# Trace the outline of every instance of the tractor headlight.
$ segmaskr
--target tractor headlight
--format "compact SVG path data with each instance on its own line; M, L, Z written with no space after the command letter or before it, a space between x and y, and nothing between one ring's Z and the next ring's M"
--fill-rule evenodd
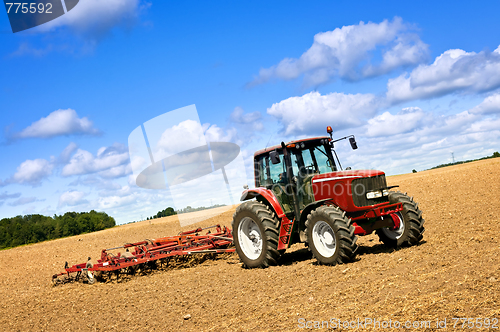
M383 189L382 193L384 197L385 196L388 196L389 194L389 190L387 189Z
M383 194L382 193L379 189L378 191L374 191L366 193L366 198L369 199L373 199L382 197Z

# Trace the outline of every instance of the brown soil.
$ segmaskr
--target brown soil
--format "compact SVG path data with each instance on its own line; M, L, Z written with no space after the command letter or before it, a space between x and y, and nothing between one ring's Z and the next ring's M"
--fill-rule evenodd
M397 321L432 321L432 328L418 330L435 330L436 319L447 320L447 328L453 325L452 317L477 318L500 318L500 247L498 238L500 202L500 158L423 172L387 177L390 185L399 184L401 190L413 196L424 213L426 231L422 242L417 246L396 250L386 249L374 235L359 238L359 254L355 262L334 267L317 265L303 245L296 245L284 255L279 266L262 269L243 269L235 253L190 267L159 271L123 280L91 285L78 282L52 287L51 275L62 271L65 260L72 264L85 262L88 255L96 260L101 250L128 242L177 234L180 228L176 217L121 226L109 230L0 251L0 331L57 331L61 330L110 331L299 331L299 318L311 321L337 319L349 321L368 318ZM230 225L234 209L197 225L205 226L218 223Z

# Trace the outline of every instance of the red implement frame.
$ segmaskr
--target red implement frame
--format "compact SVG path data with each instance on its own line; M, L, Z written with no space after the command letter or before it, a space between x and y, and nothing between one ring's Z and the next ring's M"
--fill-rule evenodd
M87 263L77 264L70 267L66 266L65 271L52 276L54 281L60 276L66 275L70 278L70 274L75 273L80 276L82 272L95 272L99 271L106 272L115 271L132 266L146 263L170 257L197 254L234 252L235 248L225 248L233 243L233 239L231 230L224 226L217 225L209 227L197 229L180 233L176 236L172 236L151 240L147 239L143 241L135 243L128 243L122 246L108 249L103 249L98 263L90 267ZM211 228L217 228L214 233L209 232L204 235L198 235L199 232ZM119 252L115 254L109 252L119 249L125 249L126 253Z

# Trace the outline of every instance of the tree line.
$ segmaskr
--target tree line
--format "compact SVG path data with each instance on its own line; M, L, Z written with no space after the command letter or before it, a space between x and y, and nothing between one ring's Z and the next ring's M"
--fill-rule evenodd
M190 206L185 207L187 208L180 209L176 211L174 208L170 207L167 208L150 217L147 217L147 220L151 220L163 217L165 217L178 214L179 213L183 213L194 212L219 207L226 206L223 204L216 204L209 207L201 207L193 208Z
M470 160L463 161L459 161L452 163L443 164L436 166L435 166L430 169L435 169L449 166L467 163L471 162L476 161L494 158L498 158L500 157L500 153L497 151L498 152L494 152L491 156L487 156L482 158ZM414 174L416 172L415 170Z
M115 219L103 212L97 212L93 210L92 211L79 213L75 212L68 212L63 215L56 215L50 217L37 214L18 216L11 218L5 218L0 220L0 249L14 247L25 244L29 244L64 237L97 231L112 227L116 224Z
M150 220L159 218L174 215L178 213L171 207L169 207L161 211L158 211L157 214L147 218L147 220Z

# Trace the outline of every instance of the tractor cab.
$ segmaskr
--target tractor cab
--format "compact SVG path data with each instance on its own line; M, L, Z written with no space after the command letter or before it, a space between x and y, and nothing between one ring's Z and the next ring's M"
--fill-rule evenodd
M333 157L329 137L318 137L308 139L293 141L286 144L286 148L291 164L291 168L287 169L285 157L284 153L285 149L280 146L275 146L255 153L255 187L265 187L273 192L284 209L285 214L294 214L294 205L292 196L296 196L300 210L314 201L314 195L312 189L312 180L315 175L331 173L337 171L337 167Z

